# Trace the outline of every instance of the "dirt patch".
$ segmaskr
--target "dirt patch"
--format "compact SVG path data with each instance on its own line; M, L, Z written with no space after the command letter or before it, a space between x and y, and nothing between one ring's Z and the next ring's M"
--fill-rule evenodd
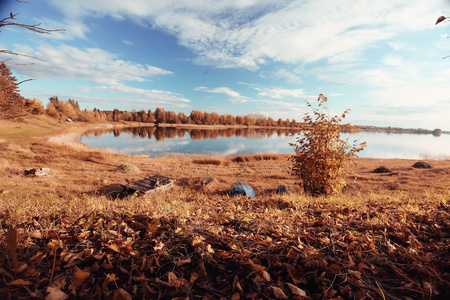
M124 163L122 164L121 164L116 168L111 172L113 172L117 173L132 174L140 174L141 172L141 171L138 167L133 164L129 163Z

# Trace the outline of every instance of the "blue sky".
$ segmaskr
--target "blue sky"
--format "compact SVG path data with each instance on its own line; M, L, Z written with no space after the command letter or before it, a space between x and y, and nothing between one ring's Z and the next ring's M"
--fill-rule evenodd
M14 27L3 27L0 36L0 48L40 58L43 62L20 56L0 56L0 60L11 58L10 67L19 80L34 79L20 85L21 94L28 98L40 98L45 104L50 96L77 100L82 108L135 110L162 108L188 114L193 110L244 115L249 113L300 121L307 110L305 100L315 101L320 93L327 95L331 114L339 114L350 107L351 113L347 120L354 124L450 130L450 58L442 59L450 53L450 23L433 24L440 15L450 16L450 0L313 0L268 1L262 0L166 0L162 1L84 0L71 1L51 0L29 0L30 4L10 0L0 6L2 18L8 16L9 12L18 13L17 21L28 24L40 23L43 28L66 30L42 35Z

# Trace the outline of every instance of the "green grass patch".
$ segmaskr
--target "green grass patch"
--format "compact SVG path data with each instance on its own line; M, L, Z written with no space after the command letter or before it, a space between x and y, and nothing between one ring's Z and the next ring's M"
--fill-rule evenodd
M0 135L0 139L9 140L15 140L30 139L37 136L43 136L52 132L56 131L55 129L49 128L25 127L17 126L19 127L14 127L9 129L5 132L1 132Z
M0 139L5 140L24 140L36 137L44 136L50 133L60 131L63 127L58 121L52 118L45 116L27 116L23 121L17 122L13 122L4 120L0 120L0 128L2 128L0 135Z

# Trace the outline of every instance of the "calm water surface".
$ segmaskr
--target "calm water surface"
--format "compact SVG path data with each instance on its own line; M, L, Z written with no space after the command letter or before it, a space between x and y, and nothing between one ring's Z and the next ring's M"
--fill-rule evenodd
M297 136L287 130L265 129L234 129L212 130L142 127L95 131L87 132L81 139L82 143L101 149L129 155L136 155L147 154L154 156L166 153L202 154L213 156L228 156L259 153L293 154L295 149L288 144L295 141ZM446 134L439 136L434 136L430 134L403 134L375 132L361 132L352 135L349 139L367 143L366 149L359 153L358 157L383 158L421 159L450 159L450 135Z

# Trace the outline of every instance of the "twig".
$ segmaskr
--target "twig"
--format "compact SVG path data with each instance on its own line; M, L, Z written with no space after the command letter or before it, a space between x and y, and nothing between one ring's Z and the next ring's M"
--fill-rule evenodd
M28 79L21 81L16 84L18 85L25 82L34 80L36 79Z
M332 280L331 284L324 293L325 296L331 288L332 288L337 277L337 275L335 275L333 281Z
M21 56L27 57L39 60L45 62L47 61L41 59L34 56L23 54L18 53L10 51L11 50L0 50L0 53L8 54L12 55ZM3 61L1 62L6 62L7 60Z
M375 280L376 283L382 296L384 300L386 300L386 298L382 289L377 280Z
M56 258L58 246L57 245L55 249L54 258L53 264L50 280L50 284L52 281L53 277L56 264Z

